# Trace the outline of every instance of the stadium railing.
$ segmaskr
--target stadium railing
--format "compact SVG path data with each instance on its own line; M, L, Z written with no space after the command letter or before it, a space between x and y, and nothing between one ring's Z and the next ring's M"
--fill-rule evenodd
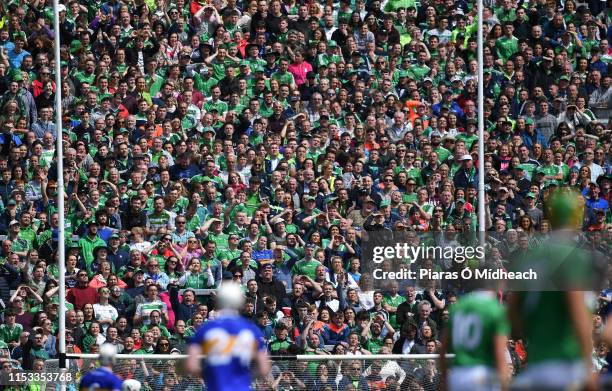
M347 355L322 355L271 356L272 368L269 374L254 380L252 389L260 391L270 391L290 389L297 390L309 390L315 388L319 390L352 390L354 380L367 383L370 390L414 390L436 391L440 389L440 378L439 355L435 354ZM184 374L183 361L188 356L179 354L163 355L150 355L118 354L113 371L123 378L135 378L143 384L143 390L183 391L200 391L206 388L202 379ZM72 382L67 385L67 390L76 390L81 376L89 370L98 366L96 354L68 354L68 371L71 375ZM59 359L45 360L45 371L59 371ZM46 390L60 389L54 385L47 384ZM447 359L452 359L454 355L448 355ZM322 381L328 385L321 385Z

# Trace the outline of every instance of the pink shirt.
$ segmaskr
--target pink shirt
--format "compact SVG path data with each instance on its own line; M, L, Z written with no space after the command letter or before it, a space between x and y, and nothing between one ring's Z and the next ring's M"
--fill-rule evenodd
M288 70L294 77L296 84L299 86L306 81L306 74L314 69L312 67L308 62L304 61L301 64L293 63L289 65Z

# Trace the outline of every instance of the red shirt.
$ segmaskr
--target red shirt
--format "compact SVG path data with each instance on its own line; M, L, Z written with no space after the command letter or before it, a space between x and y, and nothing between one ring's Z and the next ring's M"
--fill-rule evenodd
M73 304L76 310L81 310L85 304L89 303L93 304L98 302L98 294L97 289L89 286L83 288L77 286L69 290L66 298L69 302Z

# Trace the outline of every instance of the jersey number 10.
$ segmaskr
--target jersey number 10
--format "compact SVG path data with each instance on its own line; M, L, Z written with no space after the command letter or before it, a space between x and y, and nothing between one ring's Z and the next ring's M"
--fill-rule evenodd
M482 325L480 317L474 314L456 313L453 319L453 328L452 332L453 346L455 348L463 348L469 350L477 348L481 341L482 335Z

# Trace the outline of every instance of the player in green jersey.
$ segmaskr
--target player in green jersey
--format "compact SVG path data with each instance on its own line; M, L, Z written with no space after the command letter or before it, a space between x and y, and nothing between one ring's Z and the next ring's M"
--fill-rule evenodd
M505 358L507 338L510 329L506 311L502 305L497 301L495 293L491 291L477 291L464 296L451 308L448 328L449 332L443 337L442 356L441 360L442 376L446 375L446 365L445 352L449 351L455 354L453 366L446 378L449 391L471 391L498 390L504 388L507 382L507 367Z
M547 275L548 279L539 291L517 292L509 299L510 315L514 331L525 336L527 343L528 365L513 381L511 390L536 390L540 391L594 389L594 379L591 375L591 353L592 347L590 317L585 303L584 286L588 273L591 254L577 247L573 239L583 220L584 201L577 192L565 188L561 188L553 191L545 200L545 214L555 231L554 236L555 240L549 240L546 245L535 249L529 253L527 262Z

